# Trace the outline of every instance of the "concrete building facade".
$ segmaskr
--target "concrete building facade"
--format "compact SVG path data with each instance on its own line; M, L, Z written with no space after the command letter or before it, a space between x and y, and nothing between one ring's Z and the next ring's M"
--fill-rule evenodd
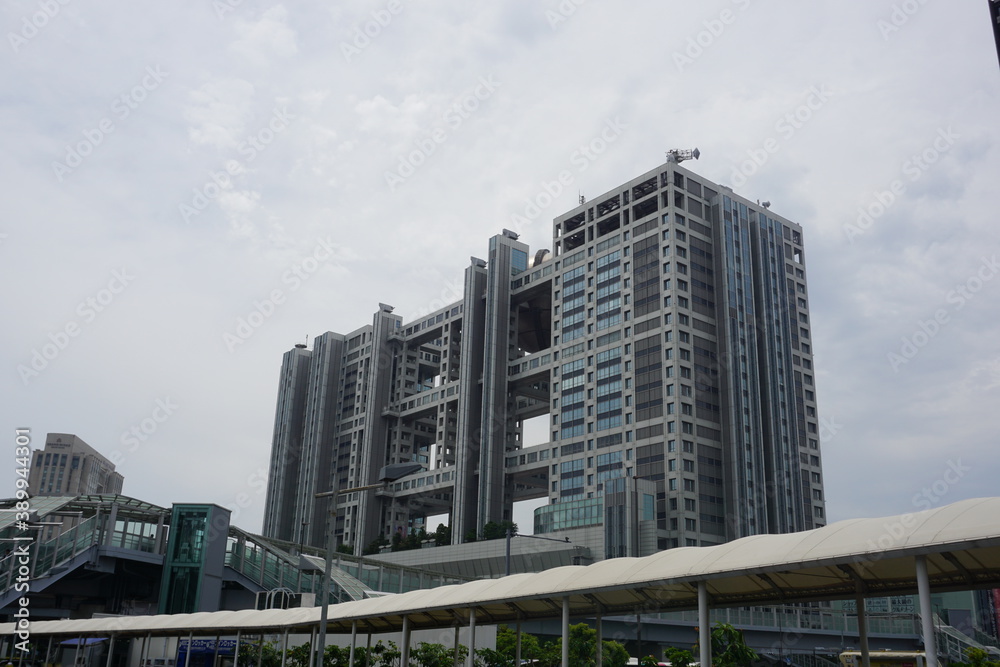
M463 299L406 324L382 303L371 324L344 335L330 332L316 339L313 350L299 346L285 354L281 370L264 533L270 537L321 545L331 509L336 543L352 545L358 553L373 540L421 527L426 517L448 513L453 544L469 541L489 523L510 520L515 501L544 498L549 502L535 512L535 532L571 539L590 548L595 558L644 555L665 548L716 544L747 535L805 530L825 524L819 426L802 227L669 160L554 219L551 250L533 251L508 229L490 239L485 259L473 258L465 271ZM339 494L334 507L317 504L312 494L374 484L381 465L419 461L426 469L381 489ZM546 421L544 442L525 442L524 422L541 417Z
M33 496L71 496L121 493L124 477L115 471L115 465L76 435L59 433L49 433L43 450L34 450L29 475L29 493Z

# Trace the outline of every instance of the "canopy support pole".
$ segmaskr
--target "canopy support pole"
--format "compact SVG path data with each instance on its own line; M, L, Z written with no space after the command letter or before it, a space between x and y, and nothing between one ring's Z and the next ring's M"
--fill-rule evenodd
M699 629L699 642L700 664L708 666L712 664L711 647L711 632L709 616L709 607L707 585L705 581L698 581L698 607Z
M938 667L937 651L931 603L929 579L926 556L920 555L915 558L917 584L920 606L925 654L925 667Z
M569 620L570 616L569 611L569 596L562 598L562 636L561 667L569 667Z

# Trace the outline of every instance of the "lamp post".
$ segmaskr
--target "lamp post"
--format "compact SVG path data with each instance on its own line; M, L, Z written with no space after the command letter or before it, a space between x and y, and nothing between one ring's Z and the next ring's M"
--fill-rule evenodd
M552 541L562 543L571 543L568 536L563 539L552 538L535 535L521 534L508 528L506 532L505 565L505 576L511 575L511 541L513 537L523 537L542 540Z
M325 552L325 565L322 586L322 597L320 626L319 630L317 667L323 667L323 661L325 652L329 604L329 586L332 567L332 557L334 532L332 524L336 505L328 513L327 524L327 536ZM401 478L423 469L423 465L416 463L397 463L384 466L379 472L379 484L373 484L341 490L316 493L313 498L331 498L355 492L384 488L389 484Z

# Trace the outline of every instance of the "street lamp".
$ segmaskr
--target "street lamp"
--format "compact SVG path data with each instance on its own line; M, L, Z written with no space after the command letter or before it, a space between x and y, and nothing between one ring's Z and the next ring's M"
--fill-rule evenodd
M329 601L329 585L332 568L333 530L331 520L335 513L335 509L329 512L327 520L327 540L325 558L325 566L322 587L322 598L317 667L323 667L323 662L326 645L326 641ZM335 491L316 493L313 498L328 498L355 492L384 488L389 484L401 478L423 469L423 465L416 463L397 463L384 466L379 473L379 483Z

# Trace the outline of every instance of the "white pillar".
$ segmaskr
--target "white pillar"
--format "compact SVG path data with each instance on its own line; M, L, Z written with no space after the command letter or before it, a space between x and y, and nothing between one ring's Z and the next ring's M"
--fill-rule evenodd
M112 661L112 655L114 650L115 640L115 633L111 633L108 646L108 653L106 661L106 667L111 667ZM190 653L190 646L189 648L189 655Z
M355 656L355 652L357 636L357 622L355 619L352 623L351 644L349 654L349 667L354 667Z
M569 667L569 597L563 597L562 602L562 642L561 667Z
M868 638L867 623L865 603L865 599L860 590L856 597L857 619L859 638L859 645L861 656L861 661L862 667L870 667L870 656Z
M74 661L74 665L77 666L80 664L80 651L83 640L83 636L79 636L77 642L77 647L75 652Z
M241 635L241 630L238 630L236 636L236 641L234 649L234 667L240 667L239 662L239 654Z
M148 656L149 645L151 638L151 634L147 633L147 635L143 638L142 647L140 651L140 656L139 667L145 667L146 659L147 654Z
M310 631L310 641L309 658L308 667L314 667L315 652L313 648L315 645L316 632L316 628L312 628ZM234 667L238 667L238 666L234 661Z
M456 624L454 629L453 656L453 661L454 667L459 667L460 662L459 659L460 635L460 627Z
M707 587L705 581L698 581L698 588L699 637L699 656L700 664L704 667L711 667L712 663L711 648L711 633L709 617L709 611Z
M469 652L467 658L467 667L474 667L475 663L474 659L475 649L476 614L475 608L470 608L470 622L469 629L470 633L469 642Z
M281 667L286 667L286 661L288 646L287 648L288 636L289 632L287 627L285 629L282 640L281 657Z
M936 641L930 595L929 579L926 560L926 556L917 556L915 560L917 583L921 614L923 637L926 657L925 662L926 667L938 667Z
M516 636L515 659L515 665L520 666L521 664L521 650L522 646L521 641L522 640L521 633L521 621L519 618L516 624Z
M409 617L404 614L403 619L401 657L401 666L405 667L409 665L410 645L411 634Z
M596 614L596 655L595 657L596 667L602 667L603 663L603 630L601 613L599 609Z
M185 658L185 667L189 667L191 654L193 650L193 631L189 631L187 652ZM117 506L115 505L113 505L112 509L113 513Z

